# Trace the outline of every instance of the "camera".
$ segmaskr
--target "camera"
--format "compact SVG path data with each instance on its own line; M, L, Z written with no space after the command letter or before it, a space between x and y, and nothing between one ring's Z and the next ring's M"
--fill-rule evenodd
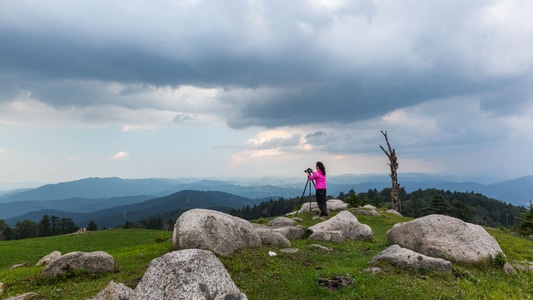
M313 173L313 170L310 168L306 168L308 169L304 170L304 172L309 174Z

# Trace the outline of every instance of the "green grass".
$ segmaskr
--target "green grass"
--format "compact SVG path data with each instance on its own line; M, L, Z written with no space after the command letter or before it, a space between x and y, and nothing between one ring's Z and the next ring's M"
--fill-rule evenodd
M454 273L442 274L427 271L420 273L384 265L381 273L374 275L364 272L371 258L390 245L386 240L385 234L395 223L411 220L406 218L384 213L381 217L357 216L360 222L371 226L375 237L369 241L347 241L340 244L312 241L305 239L291 241L293 247L300 250L295 254L282 253L277 247L265 246L241 250L229 256L220 258L238 287L251 299L533 299L533 274L520 271L512 277L496 267L483 268L454 265ZM130 229L126 230L99 231L86 234L0 242L0 282L4 283L4 291L0 299L31 291L36 293L44 299L85 299L93 297L111 281L125 284L133 288L141 277L152 259L172 250L168 239L172 233L152 230ZM38 275L42 267L35 267L36 261L54 250L63 252L104 250L114 257L117 265L117 273L96 276L84 274L75 274L58 279L48 280L39 279ZM533 262L533 241L511 234L505 230L487 229L498 241L506 256L507 262ZM335 275L343 275L354 280L353 285L336 290L331 290L318 284L318 278L330 278ZM302 225L307 227L318 222L305 213L298 216L304 219ZM330 253L314 248L311 244L318 244L331 248ZM29 263L28 267L9 269L12 264ZM269 256L268 251L275 251L277 256ZM256 222L265 223L269 221L263 219Z
M34 292L44 299L83 299L92 298L112 280L118 283L123 283L134 288L142 276L151 260L172 250L172 246L169 240L172 233L154 230L129 229L127 230L104 230L92 232L85 234L60 236L0 242L0 282L4 283L4 293L0 295L0 299L5 299L25 292ZM86 275L82 274L67 276L59 279L47 280L37 277L42 267L34 266L41 258L55 250L65 253L76 251L105 251L114 257L117 269L116 273L101 275ZM29 266L15 269L11 269L12 264L29 263Z

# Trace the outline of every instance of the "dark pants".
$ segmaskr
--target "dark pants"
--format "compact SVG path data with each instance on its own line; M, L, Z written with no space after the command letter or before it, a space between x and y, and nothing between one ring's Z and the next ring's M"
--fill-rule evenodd
M316 189L316 198L318 206L321 212L320 216L327 216L328 214L327 206L326 201L326 189Z

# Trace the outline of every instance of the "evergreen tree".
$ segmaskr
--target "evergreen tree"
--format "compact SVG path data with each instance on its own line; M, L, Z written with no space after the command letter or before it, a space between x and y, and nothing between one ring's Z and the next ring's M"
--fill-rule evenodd
M533 234L533 205L530 200L529 210L526 211L519 222L516 226L516 230L523 234L528 235L529 235Z
M470 211L469 207L462 202L457 200L454 200L451 205L451 216L458 218L466 222L471 222L472 220L472 215Z
M430 205L429 210L429 214L441 214L446 215L449 213L450 209L449 205L445 198L442 194L435 194L432 199Z
M92 231L94 231L98 230L97 224L94 221L90 220L89 224L88 222L87 230Z
M8 240L11 239L7 236L11 233L11 230L9 226L5 220L0 220L0 241L3 240Z
M49 216L45 214L39 223L38 228L38 235L42 237L49 236L53 235L52 234L52 228Z
M30 220L25 219L27 220L20 221L16 223L15 228L15 234L17 239L33 238L38 236L38 224Z
M76 225L72 219L73 218L63 218L60 220L61 228L61 234L67 234L75 232L79 230L79 226Z

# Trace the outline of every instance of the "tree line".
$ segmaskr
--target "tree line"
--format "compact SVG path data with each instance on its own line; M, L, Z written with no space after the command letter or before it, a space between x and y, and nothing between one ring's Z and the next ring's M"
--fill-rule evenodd
M533 204L527 209L523 207L514 206L473 192L455 192L433 189L419 189L410 193L406 192L404 188L400 188L398 196L402 204L402 215L413 218L417 218L431 214L442 214L458 218L464 221L485 226L511 228L523 234L533 234ZM13 229L4 220L0 220L0 240L10 240L66 234L78 231L79 227L69 218L61 218L54 216L44 215L39 223L28 220L18 221ZM314 196L304 196L287 199L282 197L276 200L271 199L252 206L245 206L240 209L229 209L229 214L248 220L281 216L296 210L300 205L306 202L315 201ZM345 202L351 207L357 207L370 204L376 207L391 208L391 188L384 188L383 190L371 189L366 192L357 193L352 189L346 193L341 192L336 198ZM170 212L164 215L157 215L134 222L127 221L118 227L123 229L134 228L141 228L163 230L171 230L177 218L184 211L180 210ZM90 221L87 230L99 230L96 222ZM328 195L328 199L335 198Z
M0 220L0 240L15 240L28 238L52 236L66 234L75 232L79 230L79 226L76 225L71 218L60 218L56 216L43 215L42 219L37 223L27 219L22 221L17 222L14 228L12 228L7 224L5 220Z
M432 214L442 214L458 218L466 222L492 227L501 227L518 229L518 225L528 220L528 211L523 207L514 206L485 196L479 193L469 192L454 192L435 189L418 190L408 193L401 187L398 192L398 196L402 204L402 215L409 217L416 218ZM265 201L252 207L248 206L238 209L230 209L230 214L249 220L283 215L296 210L300 202L314 201L314 197L305 196L301 198L281 199ZM379 208L391 208L391 188L384 188L383 190L371 189L366 192L357 193L352 189L346 193L341 192L336 198L347 203L352 207L357 207L369 204ZM533 223L533 212L529 212L531 218ZM533 234L533 224L530 230ZM328 196L329 200L334 197Z

